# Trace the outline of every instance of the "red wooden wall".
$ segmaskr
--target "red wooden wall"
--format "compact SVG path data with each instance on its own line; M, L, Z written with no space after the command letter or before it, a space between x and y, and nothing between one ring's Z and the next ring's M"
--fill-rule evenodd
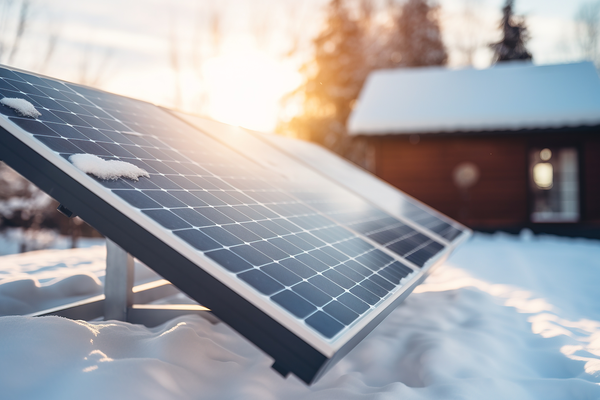
M375 173L384 180L451 217L472 227L493 228L524 226L529 224L528 163L529 148L556 145L576 146L580 149L581 169L582 222L600 222L600 134L527 134L509 133L503 134L441 135L431 134L419 135L419 140L409 140L409 135L393 135L373 137L369 139L375 150ZM452 176L454 168L464 162L470 162L478 167L480 174L478 182L468 190L461 190L455 184Z

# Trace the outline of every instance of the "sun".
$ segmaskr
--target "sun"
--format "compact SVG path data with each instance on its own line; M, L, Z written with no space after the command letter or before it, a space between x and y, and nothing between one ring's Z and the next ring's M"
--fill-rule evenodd
M282 97L298 86L301 81L301 75L291 63L277 60L267 54L257 51L250 50L246 51L227 54L208 60L204 68L206 90L209 95L208 115L217 120L230 124L262 131L273 131L275 127Z

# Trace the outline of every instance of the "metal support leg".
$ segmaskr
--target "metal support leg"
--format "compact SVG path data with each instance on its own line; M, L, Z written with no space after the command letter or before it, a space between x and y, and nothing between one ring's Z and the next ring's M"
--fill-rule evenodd
M105 293L72 303L28 314L33 317L55 315L73 319L93 320L104 315L104 320L118 320L138 324L143 324L149 327L157 326L173 318L184 315L193 314L199 315L214 324L220 321L206 308L197 304L173 304L151 305L146 304L178 293L177 289L164 279L160 279L133 287L134 277L134 258L115 243L106 238L107 256L106 260Z
M105 288L104 315L104 320L114 320L127 321L127 314L128 310L133 304L133 295L134 261L133 257L115 243L107 238L106 241L107 254L106 263Z

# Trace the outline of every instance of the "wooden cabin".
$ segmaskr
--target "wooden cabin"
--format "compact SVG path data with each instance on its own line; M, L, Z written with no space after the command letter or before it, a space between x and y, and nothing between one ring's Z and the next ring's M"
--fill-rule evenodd
M537 66L529 63L510 63L483 70L470 69L452 70L438 67L376 71L369 76L349 121L349 134L364 137L368 142L372 172L400 189L470 227L486 231L498 230L517 231L527 226L535 231L600 238L600 79L592 63Z

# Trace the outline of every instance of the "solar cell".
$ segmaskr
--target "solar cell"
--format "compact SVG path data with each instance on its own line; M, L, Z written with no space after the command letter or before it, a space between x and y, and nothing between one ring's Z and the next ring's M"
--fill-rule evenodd
M280 371L291 371L306 382L313 382L361 339L424 277L424 270L448 254L448 242L429 232L447 232L436 220L422 219L422 225L410 225L372 205L359 196L331 182L244 131L230 133L228 126L219 124L201 131L160 108L144 102L0 67L0 96L24 98L34 104L42 116L36 119L19 116L11 109L0 106L0 154L9 164L122 247L147 264L193 298L212 309L217 316L243 334L275 359ZM70 155L81 153L93 154L107 160L129 161L150 173L136 181L125 179L103 180L82 173L68 161ZM238 142L232 135L242 135Z

